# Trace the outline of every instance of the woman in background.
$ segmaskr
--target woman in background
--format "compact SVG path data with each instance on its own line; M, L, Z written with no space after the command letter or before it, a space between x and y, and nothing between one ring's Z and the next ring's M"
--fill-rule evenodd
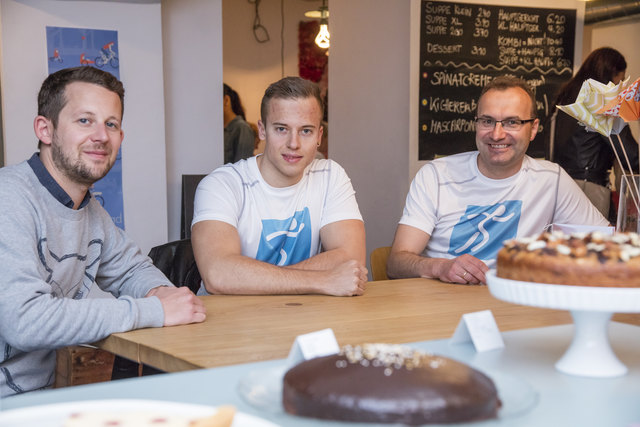
M595 131L586 131L584 126L580 126L577 120L565 113L554 108L555 124L550 124L549 129L551 138L549 143L550 159L560 164L578 184L597 208L611 221L615 216L615 210L610 210L610 171L614 164L615 156L608 138ZM611 82L617 84L624 78L627 66L624 56L616 50L608 47L604 47L595 50L587 57L574 77L562 87L554 105L566 105L574 103L584 81L592 78L604 84ZM628 126L626 125L619 135L634 171L638 171L638 146ZM628 170L617 136L612 135L612 140L624 166Z
M249 124L246 122L244 109L237 93L228 84L223 84L224 92L223 102L224 124L224 163L234 163L240 160L253 156L254 150L256 143L256 134Z

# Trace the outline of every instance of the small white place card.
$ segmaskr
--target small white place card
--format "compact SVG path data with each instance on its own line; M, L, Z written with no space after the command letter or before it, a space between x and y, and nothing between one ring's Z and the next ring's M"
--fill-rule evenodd
M450 341L451 344L459 344L471 341L478 352L486 351L504 347L504 343L496 322L490 310L481 311L464 314L455 331Z
M303 361L318 357L339 353L340 349L332 329L327 329L321 330L297 336L291 349L287 359L287 366L293 366Z

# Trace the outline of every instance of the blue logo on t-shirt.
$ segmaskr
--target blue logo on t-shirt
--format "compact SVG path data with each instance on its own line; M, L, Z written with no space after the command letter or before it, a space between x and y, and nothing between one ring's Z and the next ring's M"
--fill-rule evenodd
M294 216L284 220L262 220L262 234L257 252L256 259L276 265L281 266L294 264L309 258L311 246L311 225L309 211L306 207L301 211L297 211Z
M448 253L456 257L465 254L470 254L482 260L489 260L495 258L504 241L515 237L521 214L522 200L511 200L491 206L479 206L469 205L465 213L454 227L451 235Z

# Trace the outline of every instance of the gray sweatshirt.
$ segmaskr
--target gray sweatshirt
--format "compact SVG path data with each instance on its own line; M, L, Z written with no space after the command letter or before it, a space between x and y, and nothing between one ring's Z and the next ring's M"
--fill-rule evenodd
M0 395L5 396L48 387L53 384L55 368L55 349L63 346L94 342L114 333L138 328L162 326L164 321L162 305L157 297L143 298L152 288L162 285L173 286L168 280L121 230L115 226L107 213L93 197L86 206L76 210L67 207L54 197L40 181L27 161L0 169L0 350ZM94 283L117 298L86 298Z

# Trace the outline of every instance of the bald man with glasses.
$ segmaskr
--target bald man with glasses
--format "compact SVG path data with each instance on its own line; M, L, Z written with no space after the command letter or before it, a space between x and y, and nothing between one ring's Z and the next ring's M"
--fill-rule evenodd
M484 87L479 99L476 119L476 150L430 161L419 170L410 187L402 217L397 228L387 266L387 274L393 278L420 277L435 278L446 282L464 284L486 284L485 273L494 266L496 255L505 240L517 237L537 235L549 224L556 223L605 226L609 223L592 204L568 174L555 163L534 159L526 155L527 148L538 132L539 121L536 117L535 96L528 84L520 78L503 76L496 78Z

